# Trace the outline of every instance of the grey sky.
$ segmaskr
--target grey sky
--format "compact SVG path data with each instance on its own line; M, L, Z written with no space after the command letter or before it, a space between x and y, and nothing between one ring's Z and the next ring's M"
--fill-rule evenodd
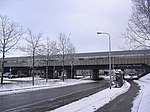
M58 33L63 32L67 34L71 34L70 37L72 42L76 48L77 52L87 52L104 51L108 51L108 40L107 35L97 35L96 32L99 31L107 32L111 34L112 42L112 50L120 50L119 47L123 45L123 41L120 37L121 33L123 33L127 24L128 19L131 12L131 0L0 0L0 14L6 15L10 18L16 22L20 23L24 28L30 27L35 33L42 32L44 33L44 36L49 36L53 40L57 40Z

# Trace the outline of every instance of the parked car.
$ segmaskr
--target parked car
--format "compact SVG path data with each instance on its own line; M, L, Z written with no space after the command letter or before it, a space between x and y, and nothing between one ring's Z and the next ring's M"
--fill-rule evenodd
M135 73L132 72L130 73L126 75L125 74L125 79L129 79L133 80L134 79L138 79L138 75Z
M11 74L7 77L10 78L18 78L18 75Z
M10 74L11 76L11 72L7 72L3 74L3 77L8 78L9 76Z
M8 78L17 78L18 76L19 75L15 75L10 72L7 72L3 74L3 77Z
M135 73L129 73L130 79L138 79L138 75Z

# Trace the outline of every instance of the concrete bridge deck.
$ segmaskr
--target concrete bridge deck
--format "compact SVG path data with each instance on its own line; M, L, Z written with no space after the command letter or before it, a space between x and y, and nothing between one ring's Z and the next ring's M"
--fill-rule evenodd
M131 51L131 50L129 51L112 51L111 54L111 63L115 65L139 64L144 64L150 66L150 50L137 50ZM75 65L108 65L108 52L96 52L92 53L79 53L75 54L75 56L76 60ZM14 57L10 58L6 58L5 61L5 67L21 67L26 67L31 66L31 57ZM52 56L49 60L49 66L62 66L62 63L59 58L61 56L59 55L54 55L56 56ZM37 61L39 61L35 64L38 66L45 66L44 57L45 56L41 56L36 58ZM68 66L70 65L68 61L65 61L65 65Z
M112 68L119 69L141 69L150 70L150 49L148 50L136 50L118 51L112 51L111 54L111 58ZM108 59L108 53L110 52L94 52L92 53L76 53L75 56L76 61L74 64L74 70L81 70L92 69L90 70L97 69L108 69L109 62ZM5 66L7 72L11 67L11 69L22 70L31 70L32 61L32 57L14 57L10 58L6 58L5 61ZM60 60L61 56L59 55L53 55L49 60L49 64L48 62L49 67L49 71L50 69L52 71L54 68L55 66L55 70L62 70L62 63ZM36 59L36 64L35 64L38 68L43 69L45 70L45 66L46 64L44 60L45 57L43 56L37 56ZM69 63L69 61L65 61L65 68L66 70L70 70L71 66ZM1 64L0 66L1 68Z

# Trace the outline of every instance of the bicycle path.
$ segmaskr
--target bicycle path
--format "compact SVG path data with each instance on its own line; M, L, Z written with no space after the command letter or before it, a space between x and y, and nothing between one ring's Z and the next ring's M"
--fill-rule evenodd
M131 112L131 109L133 105L134 98L138 95L140 88L135 82L131 81L128 82L132 85L131 86L130 89L125 93L119 96L115 99L97 110L94 112Z

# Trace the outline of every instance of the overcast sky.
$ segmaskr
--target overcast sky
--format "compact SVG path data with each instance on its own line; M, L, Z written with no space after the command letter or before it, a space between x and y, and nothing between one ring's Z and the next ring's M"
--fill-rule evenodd
M36 33L43 32L45 36L49 36L53 40L57 40L59 32L63 32L70 35L71 40L75 47L77 52L95 52L108 51L108 35L97 35L96 33L97 31L108 32L111 36L112 50L120 50L120 48L124 44L123 39L120 39L121 33L125 32L127 25L128 20L131 13L131 7L132 5L131 0L0 0L0 14L7 15L11 19L17 22L25 28L29 27L31 29Z

